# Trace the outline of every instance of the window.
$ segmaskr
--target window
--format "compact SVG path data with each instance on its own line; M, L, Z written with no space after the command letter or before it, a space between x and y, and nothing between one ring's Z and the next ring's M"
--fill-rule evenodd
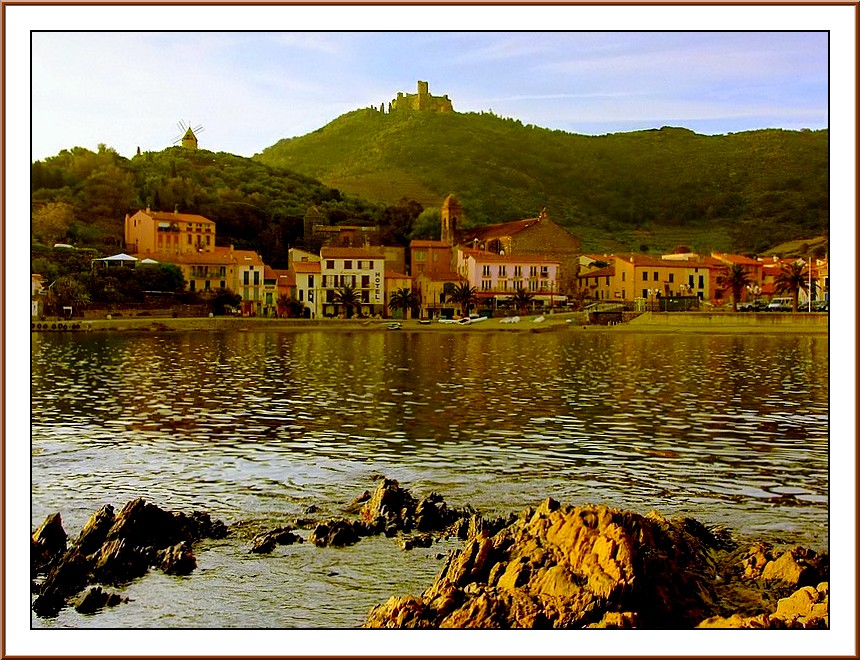
M535 280L530 280L529 283L529 290L533 292L537 291L538 285L537 281Z
M424 250L416 250L413 254L415 262L416 261L425 261L426 259L426 251Z
M356 267L358 270L362 270L362 263L364 263L360 260L359 259L356 263Z
M314 285L314 276L315 275L312 274L308 275L308 287L313 289Z
M643 271L642 274L642 281L647 281L648 279L648 275L646 271Z
M368 269L372 270L374 267L374 263L372 260L368 262Z
M642 298L648 298L648 289L642 289Z
M522 267L520 266L515 266L514 269L514 278L518 278L522 276Z
M549 277L549 270L548 266L541 266L541 277L545 277L543 278Z
M610 284L610 277L608 276L605 277L605 282L607 286Z
M206 291L210 291L211 289L211 285L210 280L205 280L204 286L204 290Z
M499 268L498 276L501 277L506 277L506 266L504 265L500 265Z
M299 295L298 300L302 303L304 299L303 298L304 291L301 289L299 289L298 293Z
M704 277L703 275L699 275L699 281L698 285L700 289L703 289L704 287Z
M254 273L253 282L256 287L260 284L260 275L259 271L255 271Z
M243 274L243 284L247 286L248 285L250 280L248 271L244 271Z
M349 270L352 269L352 261L350 260L345 260L344 263L344 268L345 270Z
M487 279L483 279L485 280L482 280L482 285L481 287L482 291L490 291L491 289L491 280Z
M326 263L326 269L332 270L335 268L335 264L334 260L327 260Z
M668 276L668 282L670 283L674 283L674 273L669 273Z
M689 275L688 282L689 286L691 289L694 288L694 275Z
M482 276L485 277L490 277L490 266L485 264L482 268Z
M226 288L226 284L225 280L221 280L219 284L219 286L221 289L225 289Z
M653 274L653 280L654 282L658 282L659 280L659 273L655 271Z
M368 275L362 275L361 278L361 288L364 289L369 289L370 287L370 276Z
M621 273L621 280L622 282L626 281L626 271L625 271Z
M326 288L327 286L327 275L322 275L322 288Z
M438 251L433 251L432 255L433 259L434 262L438 262L439 256L439 255Z
M530 266L529 269L529 273L530 277L536 277L537 275L537 266Z

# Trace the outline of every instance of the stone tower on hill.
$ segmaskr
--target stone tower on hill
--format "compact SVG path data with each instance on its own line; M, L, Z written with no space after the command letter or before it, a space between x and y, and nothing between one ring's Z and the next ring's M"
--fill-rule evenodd
M391 107L392 112L405 110L439 112L454 112L451 100L445 95L440 97L429 94L429 86L427 82L423 81L418 81L417 86L417 94L406 94L398 91L397 98L392 100Z

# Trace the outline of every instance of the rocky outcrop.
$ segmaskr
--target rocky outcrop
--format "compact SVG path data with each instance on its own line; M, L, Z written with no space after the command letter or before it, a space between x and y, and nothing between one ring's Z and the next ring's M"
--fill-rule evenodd
M364 627L411 628L640 628L665 629L692 628L704 622L724 627L739 623L725 619L730 614L720 600L720 590L729 595L732 576L742 574L744 553L739 553L724 532L716 533L690 518L668 520L654 511L646 516L601 506L563 506L549 498L535 510L529 509L511 523L495 532L472 523L463 549L452 552L432 585L419 597L392 598L372 610ZM761 626L810 626L826 620L826 587L824 594L814 589L789 597ZM773 552L760 567L762 575L771 561L770 575L791 562ZM811 553L797 549L787 554L812 572ZM764 601L758 600L759 612L764 613ZM760 576L741 580L766 580Z
M302 543L303 539L292 531L291 527L285 526L257 535L252 541L252 546L251 551L255 553L266 554L271 553L277 545L290 545L296 543Z
M32 609L40 616L55 616L76 595L89 585L98 584L121 585L143 575L151 568L158 568L166 573L185 575L197 568L192 544L202 538L221 538L227 534L227 527L201 511L189 515L169 512L138 498L127 503L117 515L110 505L103 506L89 518L75 542L70 547L58 513L50 516L32 535L31 570L35 577L44 576L41 581L34 581L35 598ZM99 587L92 587L73 604L80 611L91 612L103 606L122 602L122 596L105 595Z

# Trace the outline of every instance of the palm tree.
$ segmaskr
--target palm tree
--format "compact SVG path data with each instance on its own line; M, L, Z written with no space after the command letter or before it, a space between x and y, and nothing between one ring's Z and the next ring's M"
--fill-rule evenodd
M353 308L361 304L361 297L359 292L350 285L346 285L341 289L337 289L334 294L335 303L342 305L346 308L346 314L347 318L351 318L353 313Z
M304 305L296 299L286 294L283 294L278 297L277 301L278 315L293 318L301 317L304 310Z
M792 263L782 264L780 273L775 277L774 284L777 292L786 292L790 294L792 298L792 311L796 313L798 309L799 290L808 291L808 271L804 262L799 260Z
M516 307L519 312L524 314L527 310L533 298L533 294L527 291L520 286L510 300Z
M399 309L403 311L404 318L407 318L407 310L413 310L419 306L419 300L417 295L412 289L404 287L395 291L391 294L388 306L390 310L395 310Z
M723 288L731 290L732 296L732 310L736 312L738 303L743 290L752 282L750 274L742 264L733 264L723 269L723 273L720 277Z
M468 282L463 282L456 286L450 295L450 300L456 304L461 305L461 316L467 316L471 304L477 303L477 288L469 286Z

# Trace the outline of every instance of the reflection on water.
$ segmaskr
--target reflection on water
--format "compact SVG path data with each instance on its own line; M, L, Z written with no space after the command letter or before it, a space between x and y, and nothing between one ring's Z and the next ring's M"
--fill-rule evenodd
M436 489L453 505L473 504L486 513L514 512L549 495L568 503L605 503L635 510L688 515L750 535L826 548L828 489L828 343L826 337L633 334L576 331L552 333L311 332L258 332L109 335L34 335L32 347L32 526L54 511L61 511L68 531L75 534L91 512L107 501L118 507L137 494L174 511L201 507L228 523L250 519L279 522L323 502L332 513L371 485L374 473L394 477L420 495ZM398 593L422 590L439 566L435 548L409 558L384 539L343 552L298 547L286 554L301 562L351 561L334 591L275 561L232 557L222 543L202 553L200 570L182 584L187 597L178 599L171 578L148 576L135 585L137 604L82 621L74 612L44 625L192 626L201 625L288 627L358 625L370 606ZM258 585L236 596L232 574L268 572L271 606ZM228 612L216 612L195 589L212 589L232 603ZM182 601L184 615L167 606ZM290 591L290 604L274 596Z

